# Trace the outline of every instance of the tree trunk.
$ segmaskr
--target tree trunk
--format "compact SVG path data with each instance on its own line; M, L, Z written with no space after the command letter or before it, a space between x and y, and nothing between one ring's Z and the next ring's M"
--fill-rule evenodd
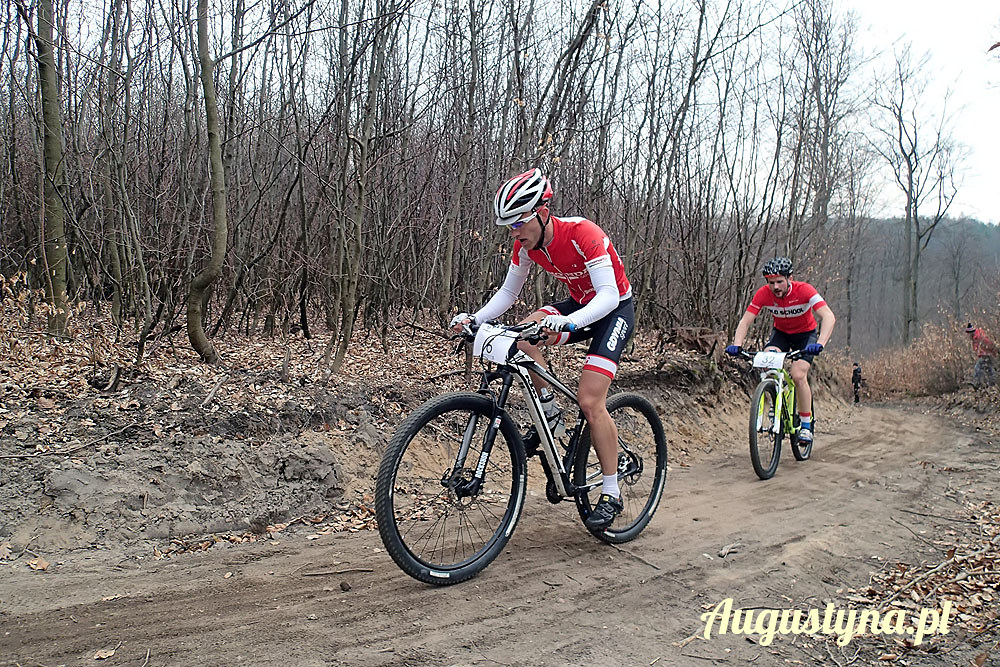
M359 288L362 251L364 244L364 225L369 193L369 173L373 133L376 115L378 91L384 80L390 40L394 40L394 27L398 19L397 6L393 0L389 0L379 4L377 12L381 18L373 25L372 58L369 68L366 95L360 137L348 137L355 147L354 162L356 173L353 185L355 201L344 227L350 226L343 245L346 253L345 262L346 274L342 291L340 331L340 343L330 370L335 373L342 367L354 328L360 303Z
M905 224L904 241L905 245L903 287L903 323L902 340L904 345L909 343L911 334L910 326L912 319L910 292L913 278L912 274L914 237L911 203L908 200Z
M208 0L198 0L198 53L206 113L206 127L208 136L213 219L212 253L209 263L192 281L187 301L187 332L192 346L206 363L215 363L218 359L218 353L205 334L203 303L206 292L218 277L222 267L226 250L227 238L226 186L222 153L218 109L213 73L214 62L209 54L208 33Z
M68 314L66 293L67 253L64 225L64 209L61 191L65 182L59 95L54 57L53 26L53 0L40 0L38 11L38 27L37 38L39 82L42 108L42 127L44 158L44 221L42 227L42 236L46 277L45 284L46 299L51 308L48 319L48 331L53 334L65 334Z

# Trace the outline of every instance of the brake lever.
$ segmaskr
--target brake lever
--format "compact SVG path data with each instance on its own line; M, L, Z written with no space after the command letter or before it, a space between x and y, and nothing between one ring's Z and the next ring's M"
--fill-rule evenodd
M521 339L533 345L543 341L548 340L548 335L541 333L535 333Z
M538 322L528 322L511 328L519 333L517 338L533 345L549 338L543 331Z

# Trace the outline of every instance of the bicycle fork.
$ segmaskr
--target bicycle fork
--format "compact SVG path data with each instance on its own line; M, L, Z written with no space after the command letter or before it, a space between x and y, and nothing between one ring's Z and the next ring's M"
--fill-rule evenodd
M776 435L779 433L779 428L784 427L785 432L794 438L794 421L796 406L796 397L794 385L786 386L784 382L777 382L777 393L775 403L775 417L772 421L771 432Z
M481 415L471 413L463 435L463 439L452 469L445 472L441 480L442 487L454 489L459 498L472 497L479 493L483 486L486 468L500 428L510 390L513 383L514 373L493 371L483 375L478 393L493 396L490 423L483 437L481 452L474 471L470 476L466 466L467 460ZM579 489L570 482L566 463L559 458L552 435L527 370L518 369L517 376L524 386L529 414L539 434L542 467L550 483L546 493L552 503L574 495L581 490L588 490L601 482L590 484ZM535 364L531 368L567 396L573 396L560 382ZM583 420L581 413L570 439L571 444L579 441ZM490 382L498 379L502 381L499 394L495 396L490 387ZM631 472L634 465L618 466ZM572 444L566 456L571 456L575 449Z
M482 488L486 469L500 426L505 404L512 384L512 377L508 374L501 374L502 384L499 395L493 403L489 425L483 437L482 449L471 479L465 476L465 466L480 417L477 413L470 414L463 436L462 442L453 467L442 476L441 485L447 488L453 488L459 498L472 497L478 494ZM483 376L479 393L489 393L489 380L493 374Z
M761 380L773 382L775 389L775 395L773 411L771 418L771 422L767 431L773 435L777 435L781 425L785 408L784 394L785 394L783 383L778 379L764 375ZM762 432L761 427L764 416L764 402L762 399L757 406L757 416L756 429L758 433Z
M776 384L775 413L771 425L771 433L776 435L780 432L782 421L784 417L785 407L785 393L783 383L779 381Z

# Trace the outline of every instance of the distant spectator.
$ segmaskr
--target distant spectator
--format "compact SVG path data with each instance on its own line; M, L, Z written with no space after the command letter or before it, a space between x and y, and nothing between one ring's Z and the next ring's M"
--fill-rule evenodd
M974 385L977 389L982 386L991 386L995 384L994 356L997 352L997 348L991 339L987 337L981 328L974 327L971 322L966 325L965 331L969 335L973 350L977 358L974 369Z
M862 370L858 362L853 362L852 383L854 395L854 403L859 404L859 395L860 389L864 383L862 375Z

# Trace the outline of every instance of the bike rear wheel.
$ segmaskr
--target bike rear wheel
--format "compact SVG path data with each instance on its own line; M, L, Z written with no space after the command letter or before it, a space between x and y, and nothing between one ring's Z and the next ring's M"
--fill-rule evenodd
M382 459L377 478L375 503L379 532L388 553L403 571L422 582L438 585L455 584L473 577L497 557L511 536L521 513L526 492L526 465L524 451L516 427L505 413L484 473L482 486L478 488L474 481L494 405L488 397L467 392L442 395L425 403L404 421L393 436ZM464 439L470 444L464 462L457 459Z
M758 385L752 397L749 424L749 446L751 463L755 472L760 479L767 480L774 476L779 463L783 430L780 417L776 411L777 387L774 382L764 381Z
M794 456L797 461L804 461L809 459L813 448L813 440L806 444L801 443L796 436L790 440L791 444L791 448ZM816 415L814 407L814 402L811 398L810 411L812 415L811 420L813 439L815 439L816 433ZM795 421L798 422L797 416Z
M654 406L645 398L636 394L621 393L611 396L607 401L607 408L618 430L618 478L624 509L607 529L589 531L599 539L612 544L627 542L635 538L648 524L656 510L665 486L667 470L667 445L662 424ZM589 424L584 428L574 462L573 483L580 489L575 497L581 519L586 519L600 496L602 477L601 467L595 451L591 445Z

